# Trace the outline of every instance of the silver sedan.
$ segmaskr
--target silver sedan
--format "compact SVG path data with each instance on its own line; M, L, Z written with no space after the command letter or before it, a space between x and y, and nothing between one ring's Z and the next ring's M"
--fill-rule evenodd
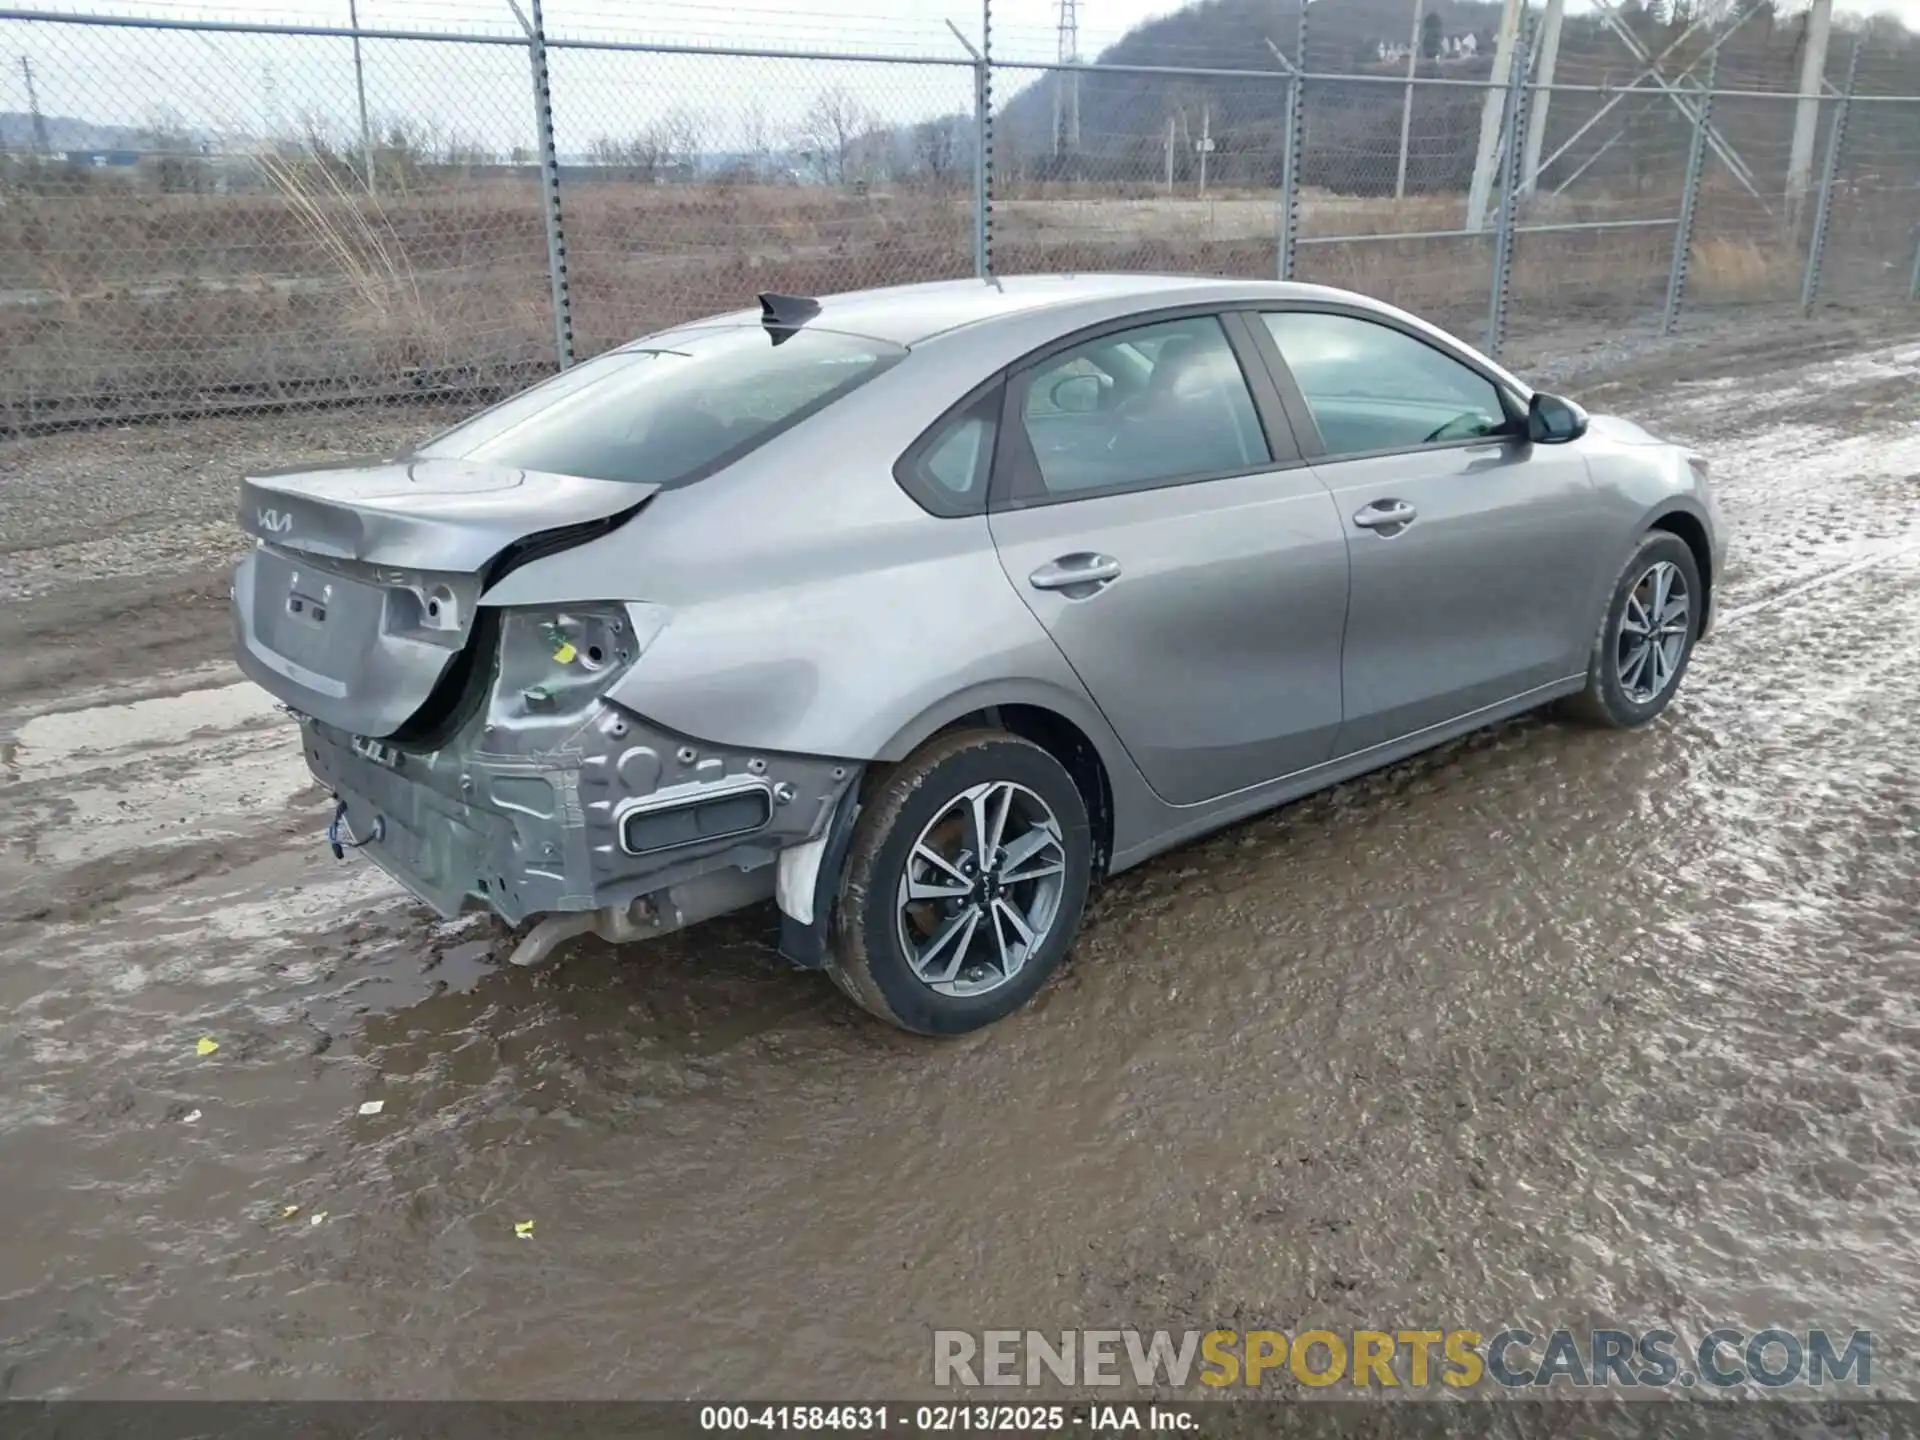
M530 964L578 932L637 941L772 897L787 959L828 973L857 1003L909 1031L957 1035L1006 1016L1043 986L1071 947L1091 884L1194 837L1550 701L1606 727L1644 726L1671 702L1708 623L1727 544L1699 456L1530 386L1415 316L1355 294L1306 285L1142 276L1078 276L947 282L815 298L763 295L757 307L655 334L568 370L396 458L247 478L240 520L256 540L232 591L239 663L297 713L309 766L335 798L330 844L364 853L443 915L481 906L526 929L513 958Z

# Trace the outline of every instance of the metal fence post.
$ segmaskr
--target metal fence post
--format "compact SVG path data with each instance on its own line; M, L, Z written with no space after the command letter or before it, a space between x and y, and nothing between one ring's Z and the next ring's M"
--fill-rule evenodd
M990 217L992 116L990 44L991 30L990 0L983 0L983 49L976 48L950 19L947 27L973 60L975 123L973 168L973 188L970 217L976 277L984 279L991 275L991 240Z
M374 153L369 122L357 0L349 0L349 23L353 31L352 48L357 98L358 117L365 181L369 196L377 194Z
M1529 27L1523 19L1514 44L1507 83L1506 109L1503 140L1504 150L1485 349L1488 356L1498 359L1504 345L1517 215L1518 189L1523 168L1521 152L1528 71Z
M993 174L992 163L993 119L992 115L991 0L982 0L982 50L975 69L976 143L974 218L976 274L983 279L992 276L992 206Z
M1305 125L1308 0L1303 0L1299 11L1293 71L1287 82L1289 103L1285 122L1276 271L1278 280L1291 281L1295 275L1299 217L1300 174Z
M1706 143L1710 128L1714 86L1717 78L1718 54L1717 50L1710 60L1690 143L1680 214L1677 222L1661 334L1670 336L1675 330L1684 295L1706 153Z
M1810 312L1817 298L1831 213L1832 194L1836 184L1850 104L1855 86L1861 43L1856 38L1849 60L1844 89L1837 102L1821 176L1814 227L1809 244L1801 298L1803 312Z
M1916 226L1914 258L1909 280L1908 295L1909 301L1920 300L1920 226Z
M565 241L562 220L560 188L541 0L528 0L532 19L526 23L535 110L557 363L563 371L575 362L574 341Z

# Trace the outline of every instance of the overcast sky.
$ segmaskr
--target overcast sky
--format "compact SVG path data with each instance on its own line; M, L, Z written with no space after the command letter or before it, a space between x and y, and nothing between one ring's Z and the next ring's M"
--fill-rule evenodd
M140 125L165 106L193 129L228 133L297 132L311 115L348 140L357 121L351 48L345 41L124 30L0 21L0 110L27 109L18 56L31 57L42 111L107 123ZM706 148L734 148L753 125L785 144L809 102L827 88L845 89L879 118L898 122L971 108L971 77L965 68L557 51L552 62L556 120L562 152L581 153L596 136L631 136L671 111L698 116ZM948 58L965 56L947 21L978 43L982 17L977 0L641 0L544 0L547 27L554 35ZM533 142L524 50L517 47L388 42L362 45L370 110L377 126L385 116L426 121L499 151ZM80 0L57 11L333 25L345 24L353 0ZM362 27L508 36L520 34L510 0L356 0ZM994 0L994 51L998 59L1040 61L1054 56L1058 0ZM1181 7L1163 0L1078 0L1082 55L1091 58L1142 21ZM1839 10L1861 14L1889 11L1920 30L1920 0L1840 0ZM1023 82L1010 75L1000 82L1000 99ZM1591 0L1567 0L1570 13L1586 9Z
M738 5L722 0L545 0L547 23L557 33L585 33L681 43L766 43L801 48L887 50L918 54L953 49L945 21L951 21L976 41L982 24L979 0L808 0L790 5L779 0L748 0ZM27 6L58 11L345 23L351 0L146 0L140 4L123 0ZM363 25L511 33L515 27L509 0L357 0ZM996 0L993 6L996 49L1010 59L1047 59L1054 53L1059 0ZM1092 56L1144 20L1181 8L1164 0L1077 0L1083 54ZM1838 11L1864 14L1887 11L1920 29L1920 0L1840 0ZM1570 12L1588 8L1588 0L1568 0ZM1805 7L1794 0L1784 0L1783 13Z

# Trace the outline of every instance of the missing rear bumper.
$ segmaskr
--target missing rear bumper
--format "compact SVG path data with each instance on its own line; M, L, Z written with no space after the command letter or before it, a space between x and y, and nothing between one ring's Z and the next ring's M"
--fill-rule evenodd
M772 867L749 872L732 869L715 871L634 900L624 906L544 916L525 934L508 957L513 965L528 966L544 963L565 940L590 933L611 944L626 944L661 937L773 897L775 885Z
M729 750L664 730L617 706L596 700L575 711L499 723L480 715L438 749L425 752L391 744L367 745L309 718L300 722L308 766L340 803L335 837L351 845L434 910L446 916L485 907L513 926L539 915L601 916L589 925L610 939L643 939L711 914L709 894L738 898L732 908L772 896L779 855L825 834L839 800L860 773L856 761Z

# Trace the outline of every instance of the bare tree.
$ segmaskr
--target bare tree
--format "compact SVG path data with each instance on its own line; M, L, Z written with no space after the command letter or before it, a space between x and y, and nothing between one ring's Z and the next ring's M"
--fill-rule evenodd
M809 153L826 183L838 186L847 183L856 142L874 123L871 113L853 96L842 87L835 86L820 92L800 119L796 132L797 143Z
M145 113L146 132L153 150L160 153L156 168L157 185L163 193L202 193L211 188L211 172L207 164L195 154L196 146L183 115L171 105L150 106Z
M489 147L477 136L454 131L447 134L443 152L443 162L451 166L468 167L495 164L498 157L496 152Z
M651 128L639 134L623 139L602 135L595 138L589 146L589 155L595 165L607 169L621 172L624 179L651 185L659 180L666 160L661 137Z
M144 128L154 150L169 153L187 153L195 149L186 119L177 108L167 104L154 104L145 109Z
M702 152L705 127L703 119L689 108L676 106L649 127L649 133L655 137L664 167L671 179L675 171L681 178L692 179L697 174L699 157Z
M958 147L956 136L956 116L942 116L935 119L917 124L913 130L914 157L917 168L934 189L946 189L959 166Z
M763 104L757 97L748 101L741 120L741 138L745 158L755 181L766 181L772 166L774 146L771 127Z

